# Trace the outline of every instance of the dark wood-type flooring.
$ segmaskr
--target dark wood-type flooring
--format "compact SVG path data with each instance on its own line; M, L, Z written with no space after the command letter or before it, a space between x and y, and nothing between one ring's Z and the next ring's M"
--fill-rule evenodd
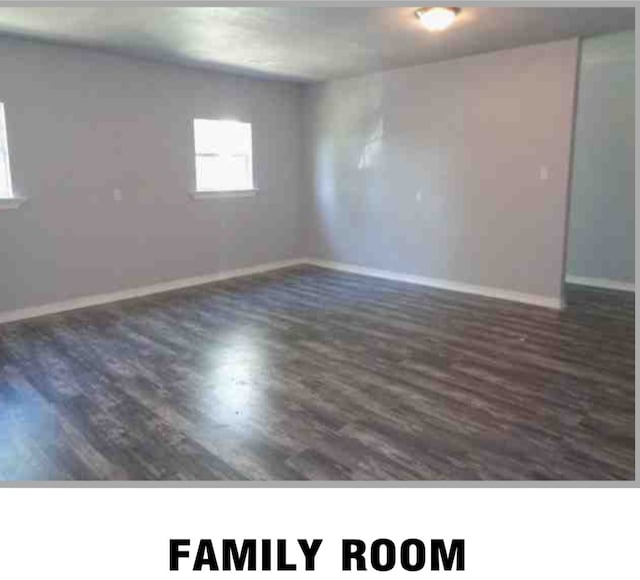
M9 480L303 480L537 480L634 479L634 294L569 287L567 310L559 311L304 266L174 292L0 326L0 479Z

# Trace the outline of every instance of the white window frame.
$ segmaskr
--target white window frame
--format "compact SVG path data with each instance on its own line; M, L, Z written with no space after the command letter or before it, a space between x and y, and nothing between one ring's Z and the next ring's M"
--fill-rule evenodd
M0 101L0 156L3 160L6 168L6 183L0 183L0 198L5 199L11 199L14 197L13 193L10 163L9 154L6 124L4 104Z
M7 134L5 110L4 103L0 101L0 156L3 160L6 168L6 183L0 183L0 210L17 208L26 200L16 196L13 188L11 170L8 139Z
M254 178L253 157L253 127L251 123L228 119L195 118L193 122L194 164L196 167L195 188L191 195L196 199L213 198L244 197L251 197L255 195L258 190L255 184ZM238 154L233 156L246 158L248 177L248 186L243 188L223 189L199 188L197 181L197 164L198 158L205 157L216 157L220 154L198 152L196 142L196 125L199 121L219 123L239 123L249 126L250 136L249 150L247 154Z

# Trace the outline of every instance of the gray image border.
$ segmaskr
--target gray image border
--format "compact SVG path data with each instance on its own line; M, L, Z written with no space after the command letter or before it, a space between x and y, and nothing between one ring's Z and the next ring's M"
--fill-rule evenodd
M394 489L439 488L602 488L640 488L639 473L640 450L636 441L635 450L635 481L510 481L359 481L159 481L155 480L141 481L92 481L0 481L0 489L31 488L170 488L174 489L195 488L227 489L246 488L300 488L317 489L336 488L343 489L376 488ZM371 1L367 0L346 2L330 0L324 1L301 0L220 2L192 1L179 2L168 0L77 0L47 1L29 0L8 2L0 0L0 7L90 7L94 6L129 7L282 7L290 6L305 7L370 7L415 6L421 2L397 2L386 0ZM630 7L639 8L640 1L556 1L552 0L532 1L473 1L465 0L453 1L443 0L436 3L442 5L493 7ZM638 349L640 342L637 329L640 316L638 309L638 297L636 293L635 312L636 333L635 338L635 350L636 368L639 360ZM635 250L635 269L637 278L640 262L638 251L639 244L638 231L636 227ZM636 395L635 400L635 436L637 441L640 405ZM636 218L638 214L638 193L640 179L636 170L635 175ZM636 169L638 165L637 139L640 124L637 113L635 117L636 141ZM636 65L636 90L635 101L637 112L639 99L638 92L639 82ZM640 47L636 41L636 64L640 59ZM638 393L638 379L636 376L635 389ZM436 4L425 0L424 4Z

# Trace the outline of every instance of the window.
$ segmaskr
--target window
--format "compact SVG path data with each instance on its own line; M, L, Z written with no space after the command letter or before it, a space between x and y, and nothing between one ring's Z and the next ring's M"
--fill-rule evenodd
M4 105L0 102L0 198L9 199L7 198L13 198L10 169L8 145L5 121Z
M226 192L249 191L254 190L252 158L252 139L251 124L236 121L195 119L194 124L195 153L196 161L196 188L198 192Z

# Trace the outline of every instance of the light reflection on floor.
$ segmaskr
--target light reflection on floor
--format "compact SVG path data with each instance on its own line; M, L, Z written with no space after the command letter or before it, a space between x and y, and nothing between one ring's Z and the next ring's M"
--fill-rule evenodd
M18 392L5 387L0 379L0 479L3 472L11 473L12 479L30 480L46 478L48 474L47 465L57 459L49 455L56 453L53 445L47 447L46 442L55 442L57 438L58 426L53 414L47 411L45 403L32 396L27 392ZM46 457L43 449L43 445L46 449Z
M210 354L208 362L206 388L203 394L204 402L207 413L218 421L234 424L251 422L267 403L262 389L265 367L268 363L264 345L254 330L246 328L229 332L222 338L226 345L222 348L218 347Z

